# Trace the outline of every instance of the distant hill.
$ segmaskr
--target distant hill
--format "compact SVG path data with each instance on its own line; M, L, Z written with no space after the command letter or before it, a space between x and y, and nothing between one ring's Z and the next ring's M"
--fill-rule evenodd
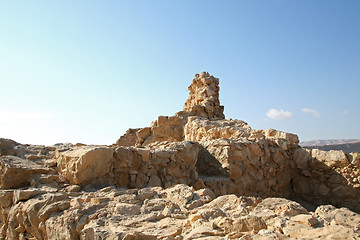
M318 140L306 141L300 142L300 144L302 147L309 146L315 146L330 145L334 145L345 144L349 143L360 142L360 139L332 139L328 140Z
M312 149L317 149L329 151L330 150L342 150L347 153L354 152L360 152L360 139L334 139L332 140L318 140L301 142L300 145L301 146L305 148Z

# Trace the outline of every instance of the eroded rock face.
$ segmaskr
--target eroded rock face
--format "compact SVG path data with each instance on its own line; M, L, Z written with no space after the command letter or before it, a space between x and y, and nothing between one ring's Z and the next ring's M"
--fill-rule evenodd
M335 239L359 239L360 215L352 211L360 212L360 154L335 151L306 150L298 146L299 141L297 135L272 129L255 130L241 120L225 120L219 100L219 84L217 79L207 73L196 74L189 88L190 94L183 111L169 117L161 116L148 127L128 130L113 146L87 146L83 144L57 144L49 147L38 145L24 145L8 139L0 139L0 230L0 239L183 239L296 239L300 238ZM307 210L300 204L288 199L295 199L307 206Z

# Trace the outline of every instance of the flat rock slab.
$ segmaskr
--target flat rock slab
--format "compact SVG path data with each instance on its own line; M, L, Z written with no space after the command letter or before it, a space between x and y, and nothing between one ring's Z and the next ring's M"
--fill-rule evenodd
M38 174L43 174L47 173L51 170L47 168L30 160L21 158L14 156L6 155L8 156L0 156L0 189L8 189L24 187L29 185L28 179L32 176Z

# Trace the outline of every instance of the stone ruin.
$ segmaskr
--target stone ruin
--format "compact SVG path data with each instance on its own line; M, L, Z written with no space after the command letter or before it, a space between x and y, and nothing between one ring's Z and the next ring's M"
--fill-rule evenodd
M189 97L185 103L183 110L189 115L193 116L197 116L214 119L224 119L225 117L223 113L224 107L220 105L219 96L219 79L214 77L205 71L200 74L196 74L191 85L190 85L188 89L190 92Z
M346 154L342 151L323 151L316 149L311 150L300 148L297 135L272 129L254 130L244 120L226 120L219 99L219 80L207 73L196 74L189 88L189 96L182 111L172 116L161 116L148 127L128 130L114 145L104 146L61 144L50 146L23 145L9 139L0 139L0 220L0 239L302 239L316 238L333 239L355 239L360 237L360 153Z

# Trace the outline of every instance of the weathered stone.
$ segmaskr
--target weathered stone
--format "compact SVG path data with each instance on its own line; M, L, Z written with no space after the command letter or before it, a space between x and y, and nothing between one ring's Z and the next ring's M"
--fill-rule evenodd
M308 165L311 157L311 150L300 148L293 150L293 157L295 161L296 165L297 168L301 170L308 169Z
M281 198L267 198L256 206L255 211L262 211L266 209L270 210L281 216L288 216L290 217L295 216L301 214L307 214L308 212L307 210L298 203L293 201Z
M113 156L114 150L110 148L106 147L101 147L84 146L80 147L77 147L67 151L60 152L57 157L57 163L59 171L67 180L74 184L85 184L102 177L108 173L109 173L111 165L113 161Z
M291 217L291 220L295 222L311 226L315 226L318 222L318 220L311 215L309 214L301 214Z
M37 174L48 173L51 171L47 168L30 160L24 159L17 157L8 155L0 157L0 189L4 189L17 188L30 185L29 178Z
M360 167L360 153L356 152L352 152L352 153L347 154L347 158L348 158L350 163L358 167Z
M220 105L219 98L219 79L215 78L207 72L203 72L200 74L196 74L191 85L189 86L188 90L190 91L189 96L184 106L184 111L192 115L202 116L210 118L218 118L222 119L225 118L223 113L224 107Z
M193 116L194 117L189 117L187 122L184 128L184 132L185 140L196 141L202 141L218 139L225 138L232 138L236 139L240 138L249 137L251 130L250 126L246 123L242 121L238 120L211 120L197 117Z
M346 154L342 151L337 151L333 150L329 151L324 151L316 149L313 149L311 152L312 157L324 163L325 164L330 167L344 167L348 165L349 163L348 158L347 160Z

